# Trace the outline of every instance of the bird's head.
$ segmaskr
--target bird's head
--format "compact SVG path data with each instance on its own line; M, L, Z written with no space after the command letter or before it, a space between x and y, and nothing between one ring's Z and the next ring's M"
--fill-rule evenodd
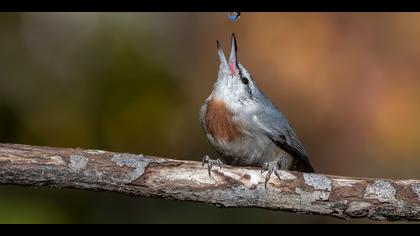
M218 78L213 92L215 96L222 99L232 108L240 108L255 103L260 93L255 81L252 79L250 74L243 65L240 64L237 57L237 44L235 34L232 34L230 55L228 61L226 58L222 49L221 49L219 41L217 41L217 50L220 62Z

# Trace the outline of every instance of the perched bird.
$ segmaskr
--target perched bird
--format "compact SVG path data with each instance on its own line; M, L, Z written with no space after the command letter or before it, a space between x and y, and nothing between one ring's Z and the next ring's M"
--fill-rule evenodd
M229 165L262 167L262 172L268 171L265 181L265 188L273 172L279 177L278 170L293 170L305 172L314 172L305 149L286 118L261 91L244 66L240 64L237 58L237 45L235 35L232 33L230 56L228 62L217 40L217 50L220 62L218 78L209 97L205 101L200 110L200 118L201 124L208 139L217 152ZM220 159L213 160L207 154L203 159L203 166L207 161L209 174L213 165L218 164L222 169L222 163Z

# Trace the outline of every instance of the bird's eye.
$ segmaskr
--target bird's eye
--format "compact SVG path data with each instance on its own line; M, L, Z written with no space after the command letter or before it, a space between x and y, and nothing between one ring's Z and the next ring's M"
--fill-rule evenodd
M249 82L249 80L248 79L243 77L242 79L241 79L243 83L247 85Z

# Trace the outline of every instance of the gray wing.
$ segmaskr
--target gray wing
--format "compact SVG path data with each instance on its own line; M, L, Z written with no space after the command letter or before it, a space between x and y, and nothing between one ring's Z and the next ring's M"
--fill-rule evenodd
M261 110L254 115L254 121L257 127L278 146L279 146L294 156L300 158L310 166L308 156L303 146L294 132L290 124L284 115L277 110L272 104L267 104L264 109Z

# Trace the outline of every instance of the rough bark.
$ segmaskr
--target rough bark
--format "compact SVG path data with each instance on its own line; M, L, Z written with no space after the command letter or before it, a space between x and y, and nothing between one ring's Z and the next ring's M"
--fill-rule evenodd
M280 181L274 174L268 184L268 188L264 189L264 178L259 169L228 166L222 168L214 167L212 171L212 178L209 178L207 170L200 162L169 159L140 155L94 150L43 147L12 144L0 144L0 183L35 186L45 186L61 188L74 188L117 192L139 196L144 196L200 202L225 207L253 207L302 213L327 215L346 219L367 217L376 220L420 220L420 180L410 180L371 179L333 176L284 171L280 172Z

